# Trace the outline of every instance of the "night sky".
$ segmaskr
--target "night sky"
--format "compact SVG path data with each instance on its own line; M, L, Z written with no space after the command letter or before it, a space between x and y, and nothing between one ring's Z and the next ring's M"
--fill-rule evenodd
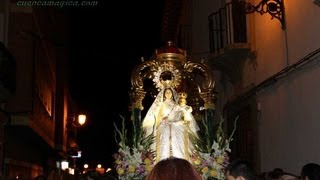
M164 45L160 38L161 23L163 2L160 0L155 1L114 1L110 3L100 1L96 7L82 7L70 8L69 12L70 66L70 90L73 100L79 105L79 109L86 112L88 116L86 125L78 130L78 139L79 145L82 151L82 161L92 163L102 163L110 167L113 161L112 154L116 152L118 148L115 143L114 138L114 129L113 122L120 123L121 121L120 115L129 118L130 114L128 110L129 100L130 78L133 67L141 62L139 57L143 56L146 60L154 53L155 49Z

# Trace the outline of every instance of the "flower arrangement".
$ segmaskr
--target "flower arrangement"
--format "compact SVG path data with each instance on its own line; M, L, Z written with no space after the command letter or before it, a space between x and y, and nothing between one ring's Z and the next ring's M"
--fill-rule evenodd
M205 118L202 122L205 130L203 136L199 138L193 138L195 145L195 151L191 157L191 162L201 175L203 179L208 180L220 180L225 179L225 169L229 163L229 157L228 155L231 151L230 147L230 143L233 139L232 138L234 133L236 129L236 125L237 119L235 120L234 127L233 131L229 137L225 137L223 129L223 124L224 120L222 116L215 134L213 134L210 125Z
M123 148L120 148L118 153L114 154L116 168L119 178L124 180L133 179L144 179L148 173L152 170L153 166L153 157L151 153L149 152L144 152L135 148L131 149L127 146Z
M151 136L144 138L142 132L135 141L137 142L130 142L127 138L127 130L125 129L124 118L123 117L122 126L121 132L115 124L116 134L116 138L118 134L120 141L115 140L119 143L119 148L118 152L113 155L115 162L115 166L118 176L120 180L136 179L143 180L152 169L154 164L154 153L150 150L150 146L153 140Z
M204 129L203 133L198 136L191 135L193 143L195 144L195 150L190 159L191 162L201 175L204 180L220 180L225 179L225 169L229 163L229 158L228 154L232 151L229 146L236 128L237 118L234 123L234 129L229 137L224 136L223 125L224 120L221 116L221 119L216 130L214 129L208 119L206 117L202 122ZM119 134L119 148L118 152L114 154L115 162L115 166L119 179L123 180L134 179L138 179L140 180L145 179L148 174L152 169L154 165L155 154L150 149L150 147L154 139L153 136L144 137L144 131L139 132L137 137L135 133L132 137L135 137L131 143L127 138L127 131L124 124L124 119L123 119L121 132L115 125L116 133L116 138Z

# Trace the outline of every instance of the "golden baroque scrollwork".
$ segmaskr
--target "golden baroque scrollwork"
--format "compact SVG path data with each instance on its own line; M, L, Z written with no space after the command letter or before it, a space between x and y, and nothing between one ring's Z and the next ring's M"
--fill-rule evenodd
M133 69L132 75L131 82L133 89L143 89L143 80L146 79L152 79L155 86L158 90L163 89L166 85L164 80L163 82L162 76L165 72L169 72L171 75L171 83L172 87L177 87L180 85L181 81L181 72L174 64L167 62L161 62L153 60L149 61L146 61L141 64Z
M213 71L209 68L206 64L202 63L191 62L187 57L185 51L181 52L177 49L168 44L168 49L160 49L159 53L156 50L156 55L150 60L144 61L133 69L131 80L132 90L133 88L132 106L136 108L143 109L142 102L145 95L144 88L144 80L148 79L152 80L153 84L158 91L164 88L169 86L173 88L178 88L181 84L184 79L188 78L190 74L198 74L202 77L195 82L199 85L199 89L200 97L204 100L205 104L205 108L210 109L214 109L213 95L213 91L215 84ZM171 54L175 55L173 60Z
M133 89L143 89L143 80L146 78L153 78L153 73L151 72L154 72L157 66L157 62L154 60L150 60L152 61L146 61L142 63L134 68L132 73L131 82Z
M189 61L187 61L184 65L183 67L187 73L191 73L196 69L200 71L203 75L205 79L205 80L202 84L202 91L204 91L204 92L213 90L213 89L215 85L214 77L213 73L210 68L206 65L204 64L196 63Z
M142 89L138 89L140 88L136 89L131 93L131 101L132 103L130 108L132 109L137 108L141 110L143 110L143 106L142 102L145 96L146 92Z
M200 96L204 101L204 108L206 109L210 109L214 110L215 109L214 98L214 93L211 91L205 91L207 92L202 92L201 91Z
M159 90L163 89L165 87L170 86L175 88L179 86L181 82L181 74L180 70L176 68L173 64L164 62L165 63L158 64L157 69L154 73L154 77L153 80L155 87ZM166 80L162 78L162 75L167 72L171 73L171 75L170 84L168 84Z

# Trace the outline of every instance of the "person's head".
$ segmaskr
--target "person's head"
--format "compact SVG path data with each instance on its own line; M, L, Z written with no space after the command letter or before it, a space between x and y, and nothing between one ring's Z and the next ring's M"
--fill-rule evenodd
M302 167L301 172L301 179L304 180L319 180L320 178L320 165L315 163L308 163Z
M245 160L235 160L230 163L226 169L226 179L229 180L254 180L255 178L255 172L253 168L249 162Z
M283 173L280 178L280 180L299 180L299 177L293 174L287 172L283 172Z
M267 173L267 177L266 178L270 180L275 179L279 179L283 174L284 173L282 169L280 168L275 168L274 170Z
M147 178L147 180L202 180L202 178L198 172L192 165L190 162L184 159L177 158L173 157L170 158L166 159L165 159L158 162L154 167L150 173Z
M180 99L179 102L180 105L183 106L187 104L187 100L185 99Z
M173 92L171 88L166 88L164 91L164 99L173 99Z
M186 97L187 99L187 94L184 92L180 92L179 95L179 103L182 107L183 106L187 104L187 100Z

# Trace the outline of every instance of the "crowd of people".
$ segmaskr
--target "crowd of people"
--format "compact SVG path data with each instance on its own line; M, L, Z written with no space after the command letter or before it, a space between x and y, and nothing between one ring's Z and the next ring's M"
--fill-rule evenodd
M308 163L304 165L301 169L300 175L295 175L284 171L280 168L276 168L269 172L257 174L254 168L247 160L238 159L230 162L230 163L225 170L226 180L320 180L320 165L316 163ZM164 159L158 162L152 170L150 174L148 175L147 180L202 180L202 178L196 169L192 165L189 161L180 158L170 157L171 158Z

